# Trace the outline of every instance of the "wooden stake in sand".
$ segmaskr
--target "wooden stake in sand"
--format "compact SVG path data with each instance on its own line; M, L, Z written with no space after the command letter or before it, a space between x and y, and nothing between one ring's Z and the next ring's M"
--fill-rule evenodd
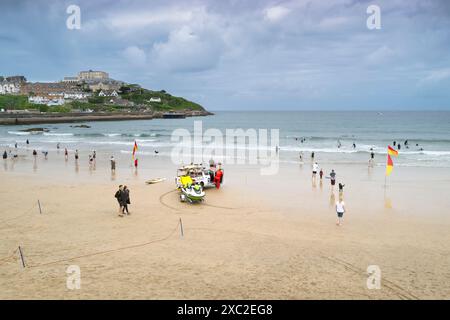
M25 268L26 266L22 250L20 246L18 248L19 254L21 261L22 267Z
M41 205L39 199L38 201L38 205L40 214L42 214Z
M183 227L182 220L181 217L179 221L180 225L181 236L184 237L184 232Z

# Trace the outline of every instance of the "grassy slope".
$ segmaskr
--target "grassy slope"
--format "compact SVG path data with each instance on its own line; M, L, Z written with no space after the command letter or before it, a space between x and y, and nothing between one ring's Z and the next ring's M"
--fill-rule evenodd
M91 98L86 102L73 101L63 106L58 106L48 107L44 105L36 105L28 103L27 96L21 95L0 95L0 108L21 110L26 109L34 109L46 112L70 112L71 109L79 109L83 110L90 109L96 111L108 111L110 112L123 110L128 108L106 104L109 99L108 97L100 97L96 96ZM171 111L194 110L202 111L204 108L198 104L187 100L181 97L175 97L163 91L153 91L145 89L140 89L135 91L121 94L121 98L134 102L136 106L139 105L158 111ZM161 98L161 102L152 102L148 101L152 98Z

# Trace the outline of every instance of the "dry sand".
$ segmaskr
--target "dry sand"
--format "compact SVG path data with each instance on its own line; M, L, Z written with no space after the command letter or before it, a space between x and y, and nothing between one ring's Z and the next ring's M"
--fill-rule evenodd
M384 178L382 166L368 171L366 166L335 167L339 180L346 183L344 196L348 210L342 227L336 227L333 200L328 180L312 185L309 165L284 165L276 176L261 176L258 169L241 166L225 167L225 185L219 190L208 190L205 203L197 205L180 203L173 182L175 167L165 159L150 158L140 159L154 169L133 174L132 169L119 167L116 177L111 177L107 165L108 155L100 155L96 171L89 171L85 162L76 173L72 159L66 164L61 155L51 160L39 159L34 170L31 158L18 160L13 167L10 159L0 170L0 299L328 299L413 299L450 298L450 228L449 172L430 168L395 168L387 189L383 188ZM127 184L131 190L131 216L117 217L117 203L113 196L119 182ZM81 270L81 290L69 290L66 286L66 267L77 264ZM378 265L382 273L382 289L367 289L367 270L368 265ZM166 182L153 185L144 185L145 178L167 176ZM16 248L21 245L27 266L22 269ZM184 227L184 238L180 233L180 217ZM41 215L37 205L38 198L43 206Z

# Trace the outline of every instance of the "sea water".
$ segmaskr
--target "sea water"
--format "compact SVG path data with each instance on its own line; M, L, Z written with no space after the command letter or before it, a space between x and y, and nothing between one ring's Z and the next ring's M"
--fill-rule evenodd
M171 141L172 134L176 129L183 128L193 133L195 121L201 121L203 131L212 128L218 129L225 135L227 129L279 129L279 154L280 162L299 163L301 154L304 161L310 161L312 152L315 152L315 160L325 163L367 163L372 149L379 165L384 165L387 147L395 141L401 145L399 156L395 161L398 166L415 166L450 167L450 112L320 112L316 111L280 112L230 112L222 111L212 116L181 119L164 119L100 122L85 122L91 128L79 128L80 123L5 126L0 126L0 151L12 149L17 141L19 148L25 148L25 140L30 140L30 148L50 151L55 150L58 142L62 149L67 148L71 150L106 152L112 155L131 153L135 140L138 144L140 157L155 155L156 150L161 157L169 157L177 142ZM20 131L35 127L47 128L49 132L33 133ZM247 141L244 145L238 144L236 148L252 148ZM404 144L407 139L408 147Z

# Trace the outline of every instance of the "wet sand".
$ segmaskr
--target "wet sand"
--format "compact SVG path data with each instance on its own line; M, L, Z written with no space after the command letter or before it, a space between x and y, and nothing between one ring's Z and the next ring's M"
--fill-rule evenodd
M0 202L0 295L1 299L266 299L413 299L450 298L450 226L449 207L450 173L441 169L396 167L384 189L384 167L380 166L368 171L367 165L335 166L338 180L346 184L344 197L347 207L343 227L335 226L334 201L339 195L331 192L328 178L312 184L310 162L302 166L283 164L276 176L261 176L258 168L246 166L225 166L225 183L220 190L208 189L204 204L192 205L179 202L174 186L175 165L163 157L143 157L137 174L130 166L128 158L119 156L117 174L111 177L108 162L109 154L99 154L96 169L90 170L84 153L76 171L74 159L64 162L64 156L51 153L46 161L40 154L35 163L30 154L14 162L9 159L0 166ZM127 184L131 191L131 215L121 218L117 216L118 205L113 196L118 184ZM81 290L69 290L66 286L66 267L77 264L81 270ZM381 270L381 289L368 289L366 283L368 265L378 265ZM160 176L168 178L165 182L146 186L144 180ZM22 269L16 248L21 245L27 267ZM37 199L41 202L42 215L39 211ZM180 217L185 235L181 236Z

